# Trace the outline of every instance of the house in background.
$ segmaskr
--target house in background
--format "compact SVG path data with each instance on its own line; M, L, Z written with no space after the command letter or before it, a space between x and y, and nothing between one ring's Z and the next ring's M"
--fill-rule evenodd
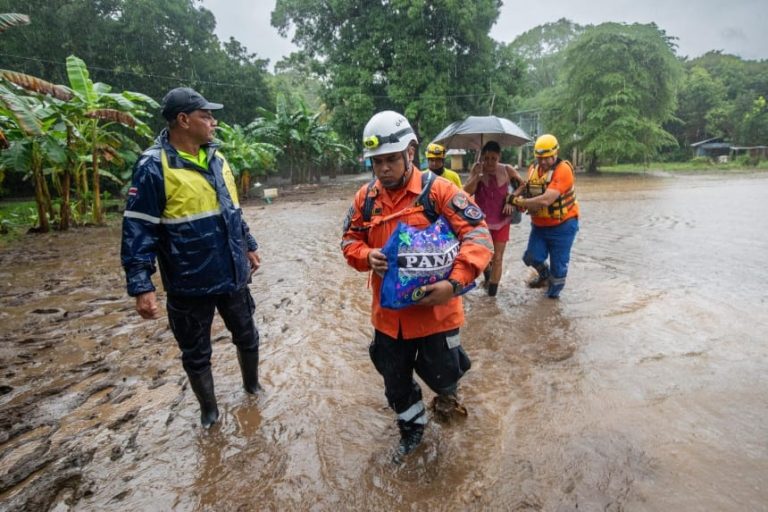
M722 137L716 137L696 142L691 144L691 148L693 148L693 157L700 157L709 158L717 161L722 156L728 157L731 152L731 142L724 142Z
M450 158L450 162L446 162L446 164L451 164L445 166L457 172L461 172L465 170L464 161L464 155L466 154L466 150L462 149L451 149L446 152L446 156Z
M741 155L747 154L752 160L757 161L768 158L768 146L734 146L732 143L723 141L723 137L717 137L690 144L694 151L693 156L708 158L721 163L727 162Z

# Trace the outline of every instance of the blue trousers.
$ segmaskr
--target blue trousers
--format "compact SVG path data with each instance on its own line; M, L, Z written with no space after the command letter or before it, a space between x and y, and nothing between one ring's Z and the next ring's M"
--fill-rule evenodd
M538 269L545 266L548 257L550 261L550 292L557 294L564 287L569 265L571 249L579 228L578 218L572 218L557 226L545 227L532 226L527 247L523 257L523 262L527 265Z

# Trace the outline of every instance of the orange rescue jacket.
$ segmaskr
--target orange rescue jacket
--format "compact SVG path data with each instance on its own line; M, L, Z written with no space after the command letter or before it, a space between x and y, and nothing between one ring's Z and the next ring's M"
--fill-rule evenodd
M409 180L405 186L396 190L386 190L377 179L370 191L367 183L358 190L348 214L342 241L342 251L349 265L359 271L370 271L368 256L371 250L382 248L400 221L414 227L426 228L430 223L423 212L423 206L413 206L422 189L421 173L414 166ZM481 218L476 220L472 218L479 209L466 193L444 178L435 178L428 199L433 202L435 211L448 221L461 243L450 277L465 285L474 280L487 266L493 256L493 244L485 221ZM419 338L460 327L464 320L462 297L455 297L445 304L437 306L414 306L399 310L383 308L380 304L381 277L373 272L371 282L373 289L371 321L375 329L397 339L400 333L403 339ZM367 195L375 195L371 222L365 222L362 211ZM473 215L464 215L468 207Z
M535 163L530 166L528 172L528 179L524 193L525 197L535 197L542 194L548 189L556 189L561 195L549 206L530 212L533 225L543 227L559 225L569 219L579 216L579 205L575 195L573 166L567 161L558 159L553 168L547 172L541 171Z

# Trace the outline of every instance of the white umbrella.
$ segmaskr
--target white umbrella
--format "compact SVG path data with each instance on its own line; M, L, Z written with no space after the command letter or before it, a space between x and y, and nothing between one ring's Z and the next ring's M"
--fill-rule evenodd
M523 130L510 120L495 116L469 116L463 121L457 121L449 125L438 134L432 142L443 145L447 148L460 149L472 149L479 150L487 141L496 141L501 146L520 146L532 141L531 137Z

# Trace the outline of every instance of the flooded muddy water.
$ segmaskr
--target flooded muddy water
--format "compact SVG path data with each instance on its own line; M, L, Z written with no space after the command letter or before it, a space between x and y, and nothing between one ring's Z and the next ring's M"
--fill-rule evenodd
M197 402L188 385L166 318L144 322L135 314L119 266L119 226L28 237L0 253L0 510L168 510L191 511L268 510L478 510L553 511L768 510L768 279L764 268L768 252L768 174L707 175L577 176L582 219L565 291L558 302L524 286L530 275L520 260L530 230L526 222L513 228L498 296L491 299L479 288L466 295L467 322L461 339L474 365L462 381L461 394L470 416L457 425L428 424L423 445L400 466L390 462L398 431L366 349L372 334L366 276L347 267L339 250L342 221L358 181L296 191L268 205L255 201L245 205L246 216L261 245L262 265L251 287L257 303L256 319L262 336L262 394L252 398L242 391L236 352L220 319L215 320L213 367L222 421L208 432L200 428Z

